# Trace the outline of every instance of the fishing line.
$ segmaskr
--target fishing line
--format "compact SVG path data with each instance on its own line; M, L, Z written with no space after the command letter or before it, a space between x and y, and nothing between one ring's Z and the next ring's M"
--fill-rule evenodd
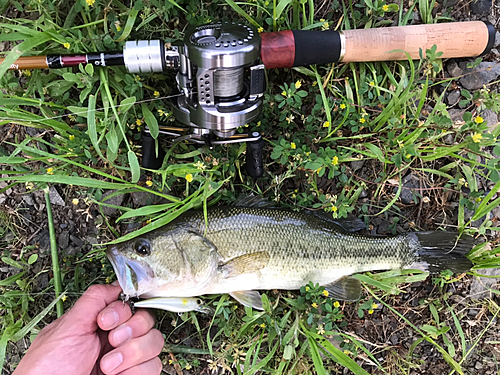
M43 123L44 121L60 119L71 116L75 115L86 114L88 113L88 109L83 111L73 112L69 114L60 115L52 117L48 117L40 120L20 119L16 119L4 117L0 117L0 121L6 120L7 121L15 121L37 123ZM159 100L164 100L184 95L181 93L174 95L136 101L132 104L133 106L144 103L147 103ZM112 106L96 108L93 112L101 112L107 109L119 108L121 105ZM45 105L45 103L38 103L41 105ZM3 109L7 112L8 110Z

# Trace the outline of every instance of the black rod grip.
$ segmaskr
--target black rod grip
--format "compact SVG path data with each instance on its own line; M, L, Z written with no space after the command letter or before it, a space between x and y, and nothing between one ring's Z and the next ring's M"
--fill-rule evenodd
M255 141L247 142L246 159L246 168L248 175L256 179L262 176L264 171L263 162L263 153L264 139L260 138ZM255 137L254 133L251 135Z
M155 145L155 140L150 133L144 132L142 134L142 167L149 169L158 169L162 166L164 157L165 157L165 152L159 144L158 151L158 157L156 156Z
M295 56L293 66L305 66L317 64L325 64L339 61L341 54L341 41L339 32L331 30L325 31L313 31L293 30L295 45Z

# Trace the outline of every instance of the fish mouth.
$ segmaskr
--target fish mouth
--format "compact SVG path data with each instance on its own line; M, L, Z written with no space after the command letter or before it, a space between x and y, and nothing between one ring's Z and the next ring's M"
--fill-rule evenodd
M153 282L154 273L150 266L144 262L140 262L139 260L133 260L128 258L121 253L119 245L111 245L106 249L106 254L112 265L124 294L131 297L138 297L149 290Z

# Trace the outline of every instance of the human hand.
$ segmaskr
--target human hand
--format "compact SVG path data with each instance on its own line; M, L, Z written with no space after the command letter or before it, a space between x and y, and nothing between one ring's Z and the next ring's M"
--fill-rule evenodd
M161 374L162 365L158 356L164 344L163 335L154 328L154 317L148 311L139 309L133 316L128 305L117 300L122 288L112 285L92 285L67 313L40 331L13 374L18 375L50 374L55 375L100 375Z

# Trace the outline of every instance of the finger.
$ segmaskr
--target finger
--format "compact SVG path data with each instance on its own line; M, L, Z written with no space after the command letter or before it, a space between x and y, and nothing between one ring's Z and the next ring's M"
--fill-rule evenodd
M103 373L109 375L119 374L121 372L148 361L159 355L164 344L164 340L160 331L153 329L143 336L132 339L114 350L108 353L101 359L100 366Z
M162 368L162 364L161 360L157 357L141 364L125 370L118 375L154 375L161 374Z
M129 305L120 301L114 301L107 306L98 314L97 319L98 324L100 328L107 331L115 328L119 325L124 323L130 319L132 315Z
M114 329L109 332L108 338L109 342L113 347L117 347L123 344L129 340L135 338L143 336L153 328L155 321L155 319L152 313L144 309L140 309L128 320Z
M92 332L97 329L97 315L109 304L117 300L119 295L122 290L120 286L106 285L98 285L91 285L78 300L73 307L67 312L67 316L71 322L76 321L80 323L82 330Z

